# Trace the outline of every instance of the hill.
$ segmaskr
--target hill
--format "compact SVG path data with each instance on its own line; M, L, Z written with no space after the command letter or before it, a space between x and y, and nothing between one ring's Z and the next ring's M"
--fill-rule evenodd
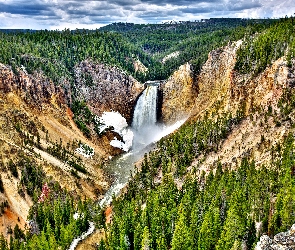
M122 34L132 43L158 61L163 65L155 64L150 70L149 79L165 79L171 75L178 67L187 62L192 64L196 73L205 62L210 51L226 44L230 41L234 41L242 39L246 32L248 36L264 29L276 21L275 19L251 19L229 18L213 18L209 19L203 19L199 21L189 22L171 22L160 24L144 24L122 23L116 23L102 27L100 30L105 31L109 31Z

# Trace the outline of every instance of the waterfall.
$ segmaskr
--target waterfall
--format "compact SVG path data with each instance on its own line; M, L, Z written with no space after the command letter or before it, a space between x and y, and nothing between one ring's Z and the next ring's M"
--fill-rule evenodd
M135 130L139 131L147 127L155 125L157 121L157 92L158 86L153 85L149 85L143 92L141 96L139 98L136 104L132 123L132 128Z
M117 196L128 181L130 176L130 173L134 171L134 163L143 158L144 154L151 149L147 146L151 143L159 140L163 137L171 133L183 124L185 120L179 121L172 125L167 127L157 123L157 102L158 88L157 83L148 83L147 87L143 92L141 96L139 97L134 110L132 128L134 134L133 141L132 150L129 152L120 156L114 157L112 161L108 165L105 170L114 177L114 181L102 200L99 202L100 206L110 205L113 195Z
M133 144L133 149L137 150L147 145L153 141L154 137L153 135L158 132L160 128L158 127L157 122L157 104L158 86L155 84L151 85L148 85L146 89L145 89L140 97L139 97L135 107L133 118L132 127L134 135Z

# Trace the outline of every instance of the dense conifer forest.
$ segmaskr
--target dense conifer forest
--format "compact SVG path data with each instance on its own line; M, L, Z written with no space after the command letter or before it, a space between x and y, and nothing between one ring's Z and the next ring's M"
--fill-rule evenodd
M12 229L9 243L0 235L0 249L7 250L32 249L67 249L72 240L87 229L90 221L94 222L97 228L103 228L106 233L105 239L100 242L97 249L175 249L222 250L241 249L241 244L252 250L260 236L265 233L272 236L279 232L287 230L294 222L295 206L295 187L294 176L295 154L294 137L291 132L282 142L271 149L272 162L271 167L256 166L250 155L245 156L236 170L230 169L217 162L208 173L199 171L200 165L192 165L193 159L218 151L220 144L237 125L248 117L242 107L236 114L209 114L202 120L191 120L182 126L177 132L160 140L153 151L145 155L141 166L132 177L125 192L119 197L112 199L113 215L111 224L105 224L104 208L100 208L96 201L83 199L75 196L61 188L58 183L46 178L45 173L37 164L24 157L19 163L22 167L21 181L20 192L27 192L35 202L29 213L30 230ZM291 62L295 54L294 21L293 17L277 20L212 19L201 22L186 22L155 25L140 25L120 23L110 25L95 31L79 30L72 32L68 30L61 31L0 32L0 62L11 66L15 71L22 66L30 73L42 72L56 84L61 85L64 80L74 82L73 71L76 64L88 58L121 68L141 81L156 79L165 79L180 65L189 61L193 64L196 75L207 58L208 52L238 39L244 39L244 44L238 51L238 57L235 69L242 74L257 74L262 71L275 60L284 55ZM295 94L292 90L285 93L279 103L280 111L251 110L252 114L263 114L283 123L288 123L292 129L295 125L290 117L295 106ZM135 72L132 59L139 59L149 70L147 74ZM51 150L63 158L67 156L66 150L57 144ZM87 115L89 110L83 104L76 102L73 106L73 112L84 111ZM180 51L179 55L163 63L162 58L176 51ZM8 167L13 175L17 175L13 161ZM72 171L84 171L75 159L73 165L79 165ZM256 233L257 221L262 222L258 233ZM0 177L0 192L3 192L3 183ZM42 193L47 197L44 201L39 201ZM48 197L46 189L52 190ZM89 114L89 123L93 117Z
M225 44L229 41L234 41L243 38L245 34L250 35L263 30L276 20L269 19L261 20L231 19L212 19L201 22L185 22L177 24L147 25L123 24L113 24L95 31L83 30L72 31L68 30L58 31L31 31L24 32L18 31L0 32L0 62L9 65L15 69L24 66L28 73L42 72L57 84L61 84L64 80L73 81L74 66L86 59L91 59L95 61L119 67L143 82L147 80L160 80L168 78L172 72L185 62L192 61L197 71L205 61L209 52ZM138 59L149 70L147 74L140 72L135 72L133 61ZM180 51L180 56L167 60L165 64L160 63L164 57L175 51Z
M139 48L150 55L158 61L162 61L166 56L174 52L178 51L179 55L166 60L163 65L154 65L155 69L152 69L148 77L151 79L165 79L175 70L181 65L187 62L191 62L196 72L200 69L201 65L205 62L210 51L226 44L230 41L235 41L241 39L245 36L249 36L266 28L277 20L265 19L263 20L259 19L219 18L211 18L193 22L170 22L163 24L144 24L116 23L100 28L104 31L108 31L117 32L126 36L131 43L135 44Z
M289 65L291 64L291 60L295 55L295 47L294 28L295 20L292 16L291 18L286 18L275 24L258 35L250 36L246 37L242 47L238 50L238 59L235 68L239 72L244 74L251 73L257 74L262 72L266 67L279 58L286 55Z
M186 167L191 165L192 160L202 153L218 149L218 144L236 124L244 117L232 118L226 115L216 121L209 119L203 122L187 124L171 137L160 141L156 150L145 156L141 169L130 182L126 193L113 202L114 217L111 225L106 228L108 232L106 242L101 243L102 249L239 249L243 243L249 249L253 249L259 237L264 233L272 236L277 233L288 229L294 222L293 215L295 211L294 182L293 177L294 159L294 139L291 133L282 144L278 144L272 150L272 164L270 168L263 167L257 168L249 156L244 158L235 172L217 163L209 173L198 173L198 166L194 166L190 171ZM255 224L258 220L263 223L257 236ZM163 175L161 183L156 181L159 170ZM177 188L175 179L183 184L181 189ZM274 197L278 197L274 205L273 201ZM274 213L270 214L273 207Z

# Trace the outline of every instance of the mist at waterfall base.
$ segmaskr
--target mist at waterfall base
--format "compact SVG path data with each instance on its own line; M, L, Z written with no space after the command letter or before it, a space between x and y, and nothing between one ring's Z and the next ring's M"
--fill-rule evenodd
M132 129L134 135L133 139L132 148L132 152L134 153L139 151L143 149L147 146L158 141L162 138L170 134L180 127L186 120L187 119L183 119L179 121L178 121L172 125L168 126L158 123L146 125L142 126L140 130L139 131Z
M150 151L150 144L158 141L163 137L171 133L181 126L185 121L186 119L181 120L170 126L165 126L162 124L157 123L157 97L158 85L149 85L142 93L137 102L134 113L131 129L133 133L133 140L131 150L125 154L113 158L106 168L106 171L113 177L114 181L100 202L100 206L106 206L110 204L114 194L116 197L127 183L130 177L130 174L134 172L134 163L143 158L144 154Z

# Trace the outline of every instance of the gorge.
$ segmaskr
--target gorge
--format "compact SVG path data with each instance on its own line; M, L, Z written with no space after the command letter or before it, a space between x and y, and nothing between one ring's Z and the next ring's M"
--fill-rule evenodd
M286 18L276 20L220 19L176 23L136 25L122 23L110 25L101 30L91 31L41 31L22 33L0 34L0 216L0 250L68 249L77 237L83 238L77 249L99 250L128 249L187 249L246 250L273 247L292 248L294 236L295 190L294 180L295 152L295 118L295 67L294 18Z

